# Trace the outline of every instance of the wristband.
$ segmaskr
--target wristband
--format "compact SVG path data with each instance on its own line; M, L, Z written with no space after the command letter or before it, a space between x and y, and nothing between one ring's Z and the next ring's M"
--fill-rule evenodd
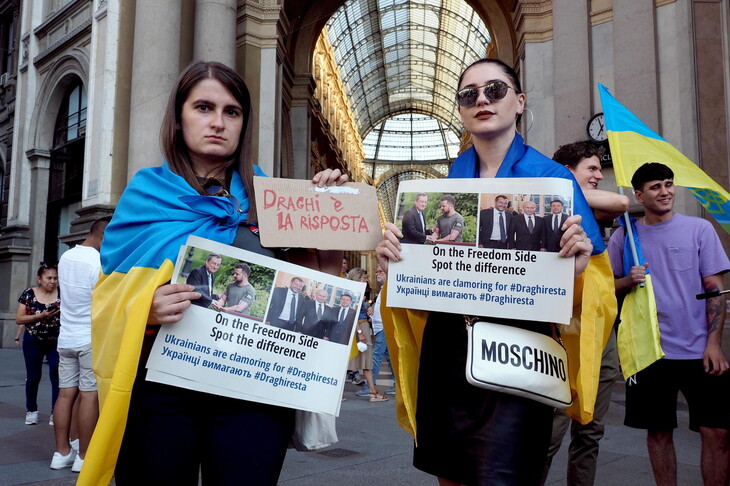
M14 340L15 342L19 342L19 338L15 338Z

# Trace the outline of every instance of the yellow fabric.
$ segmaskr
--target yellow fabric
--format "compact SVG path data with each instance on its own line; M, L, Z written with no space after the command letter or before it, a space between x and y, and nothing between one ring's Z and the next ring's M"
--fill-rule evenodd
M108 276L102 275L92 295L92 351L94 371L96 375L99 395L100 416L85 458L83 467L76 484L82 486L108 485L112 479L125 428L131 393L138 367L145 329L154 291L171 279L174 264L166 259L159 269L134 267L126 274L115 272Z
M561 331L569 359L569 371L574 403L566 412L584 424L592 419L600 372L601 356L617 314L617 309L612 272L607 252L592 257L584 273L576 282L574 294L574 315L580 315L580 320L574 318L571 322L579 332ZM397 380L396 408L397 420L402 427L416 438L416 405L419 359L423 334L429 312L408 309L387 307L387 289L383 287L381 303L381 311L391 360Z
M617 342L618 352L624 378L630 377L663 357L664 353L661 348L659 326L651 276L647 273L644 287L636 286L627 294L624 300L621 312L621 323L618 329Z

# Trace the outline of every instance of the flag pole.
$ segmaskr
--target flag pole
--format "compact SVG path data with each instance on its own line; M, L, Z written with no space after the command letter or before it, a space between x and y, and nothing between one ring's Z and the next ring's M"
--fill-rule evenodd
M625 226L627 234L629 239L629 243L633 259L634 266L640 266L640 264L633 234L633 229L631 224L630 217L627 210L623 215L625 222ZM618 190L621 195L624 195L624 188L619 185ZM643 282L638 285L641 287L645 287Z

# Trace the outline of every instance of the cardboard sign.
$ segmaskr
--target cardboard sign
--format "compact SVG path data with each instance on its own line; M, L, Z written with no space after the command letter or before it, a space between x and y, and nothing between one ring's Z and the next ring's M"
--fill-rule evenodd
M572 212L572 184L569 180L552 178L412 180L400 182L395 220L403 233L401 261L389 263L388 306L513 319L569 324L573 306L574 259L560 257L555 246L562 233L550 231L549 223L553 220L552 203L560 201L557 219L563 222Z
M193 284L201 295L185 312L181 322L161 327L147 361L147 380L214 394L292 408L335 415L339 412L356 320L364 298L365 283L344 279L201 238L191 236L179 254L171 282ZM206 263L213 257L220 266L213 267L212 280Z
M372 251L382 238L376 192L374 187L361 183L347 183L340 186L317 187L311 181L262 177L254 177L254 183L261 243L264 247L280 247L315 248L325 250L357 250Z

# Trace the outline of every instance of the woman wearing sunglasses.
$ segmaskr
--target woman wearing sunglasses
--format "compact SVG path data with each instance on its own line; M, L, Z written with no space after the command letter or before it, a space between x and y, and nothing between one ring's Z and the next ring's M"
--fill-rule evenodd
M276 485L294 424L294 410L208 394L146 381L145 363L160 325L174 324L199 295L191 285L169 283L177 254L189 235L200 236L268 256L278 256L275 251L259 245L253 175L264 175L248 158L251 137L252 101L243 79L229 67L215 62L196 62L185 69L173 87L163 119L160 136L164 160L161 166L140 170L129 183L106 230L101 252L103 273L94 292L92 315L94 368L99 378L100 418L77 484L108 484L113 474L117 485L158 484L197 485L200 476L204 484L219 485L247 484ZM318 173L312 181L319 184L341 184L348 179L337 170ZM334 274L338 271L342 253L332 254Z
M404 385L400 375L397 382L406 393L403 400L415 414L408 417L415 432L414 466L438 477L440 485L531 485L539 483L551 435L553 408L525 398L474 387L465 380L467 336L464 316L460 314L404 312L392 308L389 320L397 327L407 326L411 332L394 332L400 340L417 334L419 329L423 330L419 365L417 382ZM534 177L559 177L574 180L575 214L566 220L559 254L564 257L575 257L575 276L580 279L593 252L604 250L598 228L578 186L568 170L526 145L515 128L525 108L526 96L513 69L497 59L482 59L467 67L460 78L456 95L459 114L465 130L471 134L473 145L456 159L449 172L448 178ZM388 223L383 239L376 251L381 267L385 270L390 260L400 260L400 232L395 225ZM550 324L485 317L488 321L528 328L539 332L550 333ZM401 368L402 375L406 378L415 374ZM418 389L417 396L408 396L407 390ZM611 300L613 293L612 289L604 298ZM576 289L583 289L582 283L576 283Z

